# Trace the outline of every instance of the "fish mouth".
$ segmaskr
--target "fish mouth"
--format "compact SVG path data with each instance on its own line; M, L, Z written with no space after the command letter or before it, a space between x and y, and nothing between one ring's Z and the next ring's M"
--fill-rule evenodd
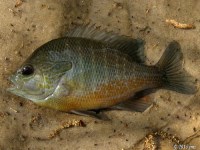
M18 83L14 76L10 76L9 79L11 82L12 83L10 88L7 89L7 91L12 92L12 93L17 90L20 90L22 86L21 85L20 83L19 85L19 81Z

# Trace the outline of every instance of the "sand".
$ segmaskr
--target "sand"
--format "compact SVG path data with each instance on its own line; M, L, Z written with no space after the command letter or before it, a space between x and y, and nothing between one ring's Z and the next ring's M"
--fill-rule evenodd
M169 150L177 148L178 143L184 142L182 146L190 146L190 149L200 149L200 91L193 95L186 95L166 90L160 90L150 96L154 99L154 105L143 113L120 111L114 111L105 112L112 121L103 121L88 117L79 116L40 107L29 101L11 94L6 91L10 84L8 78L35 49L44 43L48 41L65 35L68 30L80 24L89 22L109 31L112 31L135 38L141 38L146 41L145 50L149 63L154 64L158 61L164 50L171 40L176 40L181 44L184 57L184 68L197 79L200 80L200 18L199 14L200 2L195 0L185 1L162 0L158 1L154 0L150 1L142 0L100 0L43 0L39 1L33 0L25 0L21 3L14 0L0 0L0 7L0 86L0 150L42 150L46 149L51 150L123 150L152 150L156 149ZM190 24L195 25L195 29L182 29L176 28L166 22L166 19L173 19L181 23Z

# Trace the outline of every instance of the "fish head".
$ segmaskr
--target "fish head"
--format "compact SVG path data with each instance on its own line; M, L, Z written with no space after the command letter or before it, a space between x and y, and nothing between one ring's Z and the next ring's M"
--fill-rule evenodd
M24 63L14 74L9 77L10 81L15 85L10 88L8 88L8 91L14 94L19 96L30 100L36 102L44 101L45 100L53 94L59 84L59 82L64 74L69 70L72 68L72 63L68 61L62 61L62 59L48 59L53 57L47 53L42 56L38 55L41 53L36 53L28 59ZM52 58L56 58L58 57L54 57Z
M48 77L48 74L45 75L44 73L35 66L30 64L26 64L21 67L12 75L11 75L9 79L10 79L14 86L7 90L14 94L20 96L34 101L37 100L43 99L48 96L47 95L49 92L47 92L47 88L49 91L53 90L53 86L52 89L48 87L48 84L53 84L49 81L51 80L47 81Z

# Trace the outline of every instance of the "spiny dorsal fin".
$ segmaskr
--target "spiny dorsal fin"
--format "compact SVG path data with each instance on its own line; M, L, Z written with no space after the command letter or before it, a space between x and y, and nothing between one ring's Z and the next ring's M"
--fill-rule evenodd
M118 35L118 34L112 32L108 32L105 30L101 30L93 25L86 25L84 26L80 26L68 32L67 35L69 37L80 37L84 38L91 39L107 43L109 44L110 48L119 50L124 53L130 56L132 60L133 61L139 63L143 63L145 62L144 47L144 41L140 39L133 39L127 36Z

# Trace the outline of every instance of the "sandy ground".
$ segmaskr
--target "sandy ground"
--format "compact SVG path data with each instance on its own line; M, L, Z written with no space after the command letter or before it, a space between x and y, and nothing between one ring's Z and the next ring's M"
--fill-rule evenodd
M149 1L143 0L83 0L25 0L20 6L15 7L16 2L13 0L0 0L0 84L0 149L3 150L41 150L45 149L52 150L101 150L105 149L110 150L152 150L156 149L169 150L173 149L175 144L184 142L185 146L191 145L191 149L200 149L200 91L194 95L185 95L165 90L160 90L153 94L155 105L143 113L138 113L123 111L111 111L106 113L113 121L107 122L93 119L88 117L78 116L37 106L29 101L6 92L6 88L10 86L7 79L34 50L45 42L58 37L64 36L67 30L79 24L89 22L118 33L131 36L134 38L140 37L146 41L145 51L148 58L151 63L156 63L163 52L168 43L173 40L177 40L181 44L185 62L184 65L186 70L196 78L200 80L200 18L199 14L200 2L196 0L185 1L161 0L158 1L154 0ZM165 22L166 19L174 19L183 23L193 23L197 28L189 30L177 29Z

